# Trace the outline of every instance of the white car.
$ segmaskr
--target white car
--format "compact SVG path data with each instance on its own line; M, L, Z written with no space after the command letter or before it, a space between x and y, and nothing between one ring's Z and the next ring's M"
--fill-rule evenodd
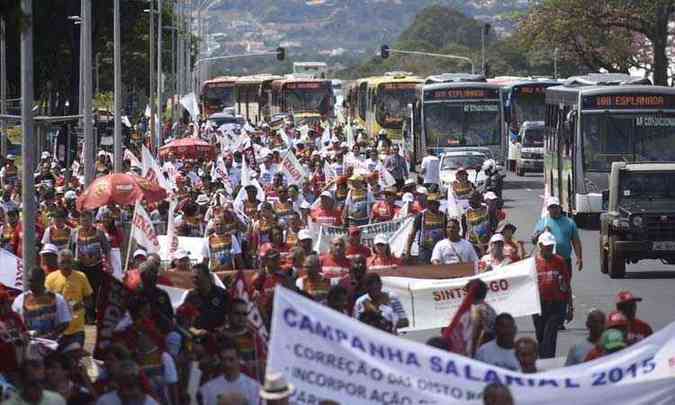
M455 179L457 170L463 167L467 172L469 180L477 186L484 184L486 178L485 174L481 169L483 162L489 158L487 155L481 152L466 150L461 151L447 152L441 155L439 169L439 176L443 189L447 190L451 186Z

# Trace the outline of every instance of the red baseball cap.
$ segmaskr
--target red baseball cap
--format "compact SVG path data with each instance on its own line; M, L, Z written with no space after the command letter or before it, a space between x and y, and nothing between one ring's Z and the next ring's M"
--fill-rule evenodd
M617 296L616 300L617 304L621 303L638 302L642 301L642 298L638 297L635 297L631 292L627 291L622 291L617 294Z
M608 316L606 322L606 329L617 327L628 327L628 320L624 314L619 311L612 311Z

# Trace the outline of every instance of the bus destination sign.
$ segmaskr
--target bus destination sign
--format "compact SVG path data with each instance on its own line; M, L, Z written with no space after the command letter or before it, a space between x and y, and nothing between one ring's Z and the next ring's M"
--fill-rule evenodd
M296 83L290 83L286 84L286 88L290 90L302 89L307 90L312 90L321 89L322 87L322 83L320 82L300 82Z
M448 88L450 89L432 90L425 91L425 100L428 101L439 100L484 99L499 99L499 89L473 88Z
M636 109L643 108L650 109L675 108L675 96L670 95L648 94L628 94L624 95L609 95L583 96L583 109Z
M414 83L385 83L380 86L384 90L414 90L416 87L417 83L412 82Z
M544 95L548 86L541 84L534 84L530 85L519 86L515 91L521 95Z

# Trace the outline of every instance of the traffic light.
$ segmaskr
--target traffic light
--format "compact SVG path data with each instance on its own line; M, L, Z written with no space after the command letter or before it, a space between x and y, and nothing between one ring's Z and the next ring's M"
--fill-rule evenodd
M387 45L382 45L381 48L381 56L383 59L387 59L390 55L390 47Z
M281 61L285 60L286 54L286 49L283 47L278 47L276 50L276 56L277 60Z

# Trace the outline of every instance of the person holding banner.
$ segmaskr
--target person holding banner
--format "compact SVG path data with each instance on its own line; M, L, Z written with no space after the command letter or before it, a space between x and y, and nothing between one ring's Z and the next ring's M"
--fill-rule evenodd
M347 258L351 260L354 256L360 255L368 258L371 256L371 252L369 248L363 244L361 238L362 232L360 228L356 226L350 226L348 230L348 236L346 246L346 250L345 254Z
M398 329L409 327L409 321L406 312L397 296L393 292L383 290L382 282L380 276L376 273L370 273L365 276L364 282L367 293L358 298L355 304L353 317L359 320L364 313L374 311L381 315L386 320L391 322L392 328L391 332L395 334Z
M374 239L374 254L368 259L367 266L371 269L384 269L397 267L401 265L402 261L391 254L388 240L384 234L378 234Z

